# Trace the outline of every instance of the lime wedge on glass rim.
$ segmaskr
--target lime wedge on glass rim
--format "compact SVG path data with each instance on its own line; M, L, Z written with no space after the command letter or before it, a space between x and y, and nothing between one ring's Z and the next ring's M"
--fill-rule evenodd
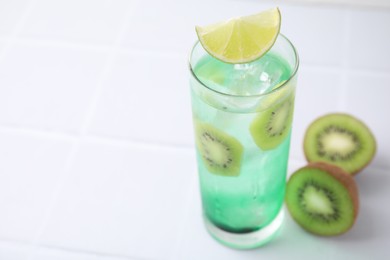
M276 40L280 30L281 18L280 12L278 8L274 8L252 15L234 18L214 24L202 27L196 25L196 31L200 42L205 50L212 56L224 62L237 64L240 63L247 63L256 60L262 56L272 47Z

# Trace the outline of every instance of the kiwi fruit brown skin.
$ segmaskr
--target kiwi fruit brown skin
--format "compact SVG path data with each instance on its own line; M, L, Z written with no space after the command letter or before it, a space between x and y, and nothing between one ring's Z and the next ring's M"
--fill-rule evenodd
M341 168L337 166L328 163L320 162L314 162L308 164L307 167L312 168L317 168L327 172L335 178L345 186L351 195L352 200L354 207L354 212L355 220L356 220L359 210L359 205L358 188L355 181L354 180L350 175Z
M358 188L353 177L349 174L339 167L327 163L319 162L310 163L306 166L298 170L291 176L287 185L286 194L286 201L287 207L293 219L305 230L316 235L323 236L336 236L344 234L352 228L357 218L359 210L359 203ZM290 187L292 182L297 182L301 185L295 178L300 178L299 175L304 171L306 171L306 176L309 170L313 170L312 174L314 179L316 174L314 171L320 170L321 172L333 177L331 182L336 184L344 187L347 192L347 201L352 202L352 220L346 221L347 225L335 229L331 227L325 232L322 230L317 230L312 223L317 221L316 220L312 220L308 217L303 209L298 205L296 205L296 201L293 197L298 195L290 191L289 188L293 191L297 190ZM340 189L335 189L333 192L337 191L337 196L341 196ZM345 220L345 216L341 215L342 220L338 219L333 221L341 221ZM340 212L345 212L349 208L344 208ZM336 197L336 201L340 201L340 197ZM338 204L339 207L342 205L346 206L346 204ZM303 217L298 215L298 214L302 213ZM320 226L328 224L324 223ZM320 223L313 223L318 225ZM340 209L341 208L336 209L340 211Z
M304 138L304 143L303 145L305 157L308 162L322 162L332 164L342 168L351 175L355 175L365 168L366 166L370 164L376 153L377 146L375 138L371 131L364 122L349 114L343 113L332 113L321 116L312 122L306 131ZM342 162L332 161L326 158L322 158L314 155L312 151L308 148L309 146L309 140L312 138L313 134L310 130L314 126L321 121L324 121L331 118L338 118L346 121L350 121L354 123L355 129L358 128L362 129L363 133L369 144L369 148L362 147L365 149L369 149L370 151L364 159L363 161L359 160L359 161L350 163L354 167L348 167L343 165ZM319 134L315 133L317 135Z

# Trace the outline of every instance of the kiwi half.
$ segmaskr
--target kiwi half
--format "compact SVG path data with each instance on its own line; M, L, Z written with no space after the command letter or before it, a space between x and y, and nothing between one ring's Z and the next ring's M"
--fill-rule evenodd
M358 190L353 177L338 167L324 163L312 163L295 172L288 181L286 189L286 203L289 211L294 220L302 227L309 232L319 235L326 236L339 235L349 230L353 225L357 216L359 207Z
M290 131L292 122L294 105L294 96L292 93L284 100L274 105L261 112L257 115L253 121L250 126L250 132L254 141L258 147L264 150L269 150L274 148L281 144L286 137Z
M306 157L309 162L319 161L326 162L339 166L349 173L354 175L366 166L372 159L376 150L376 142L374 136L365 124L351 115L335 113L323 116L313 122L309 127L306 132L304 140L304 152Z
M225 176L238 176L240 173L241 163L243 152L243 146L237 139L218 129L207 123L196 122L195 125L196 144L199 152L204 164L210 173Z

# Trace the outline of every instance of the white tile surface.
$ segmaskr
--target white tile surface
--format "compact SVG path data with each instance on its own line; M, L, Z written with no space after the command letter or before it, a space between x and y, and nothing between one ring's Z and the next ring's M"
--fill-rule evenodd
M350 36L348 52L349 63L352 68L360 68L376 70L381 70L386 72L390 72L390 52L388 49L390 45L390 30L384 29L388 27L390 23L390 12L387 10L354 10L350 12Z
M329 5L332 4L336 6L342 6L347 5L351 7L361 6L365 8L368 7L373 7L377 8L384 7L390 7L390 5L389 1L385 0L369 0L371 1L365 0L296 0L292 2L300 3L304 3Z
M16 25L20 20L27 4L31 0L16 0L8 1L4 0L6 1L0 1L0 36L7 36L11 35L14 31Z
M124 40L123 46L127 48L139 48L146 49L167 50L174 51L178 49L184 52L190 48L191 44L195 39L195 33L187 13L184 10L185 3L183 1L175 0L160 1L156 0L152 0L150 1L137 1L134 14L132 18L132 22L133 26L130 26Z
M6 44L6 42L0 39L0 56L2 52L3 51Z
M304 160L303 145L303 141L305 132L310 123L318 117L327 113L338 111L339 107L339 96L341 89L341 76L335 72L327 72L302 66L298 74L298 79L294 114L291 144L290 157L295 159Z
M154 149L138 147L114 147L87 143L82 146L72 170L71 175L67 181L40 243L66 248L81 249L89 251L150 259L168 259L175 244L179 230L183 212L187 205L187 192L195 167L195 156L193 151L168 149Z
M29 137L18 134L8 133L0 131L0 207L3 214L0 214L0 239L31 240L42 223L45 212L51 199L59 177L63 169L68 154L70 150L71 144L65 142Z
M377 143L377 153L372 164L373 166L383 168L389 169L390 165L389 156L390 152L389 125L387 121L387 114L390 110L390 104L389 100L390 94L389 84L390 80L390 76L372 75L366 75L359 73L350 73L348 81L348 92L347 107L345 111L359 118L368 125L376 137Z
M98 135L105 135L122 137L150 142L177 144L192 144L192 118L190 100L190 93L186 57L156 57L141 55L121 55L115 62L112 74L104 86L103 93L96 114L89 132Z
M46 47L38 47L15 45L10 47L4 58L0 62L0 112L0 124L21 126L60 131L74 132L78 131L84 119L86 110L89 104L89 99L97 84L97 80L104 64L105 55L101 54Z
M0 259L9 260L27 260L31 253L33 249L33 247L32 246L24 245L13 243L8 242L0 241Z
M297 48L300 58L301 63L306 64L337 65L341 65L344 51L342 47L345 35L344 26L346 19L344 10L340 9L322 6L319 8L311 8L308 6L303 6L281 5L280 9L282 16L281 32L287 36Z
M61 1L37 0L35 5L23 29L20 34L21 37L47 39L51 39L74 42L101 44L112 44L114 41L124 20L127 9L133 1L121 0L101 0L97 1L91 0L75 0Z

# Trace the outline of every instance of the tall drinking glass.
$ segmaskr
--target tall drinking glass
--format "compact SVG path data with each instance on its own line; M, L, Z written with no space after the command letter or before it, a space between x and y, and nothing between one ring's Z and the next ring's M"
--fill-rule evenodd
M228 246L241 249L258 247L271 239L282 224L283 216L282 205L284 199L287 167L298 65L298 56L294 47L288 39L280 34L272 48L258 60L244 64L228 64L214 58L205 51L198 41L193 48L190 57L190 80L196 149L204 220L206 228L215 239Z

